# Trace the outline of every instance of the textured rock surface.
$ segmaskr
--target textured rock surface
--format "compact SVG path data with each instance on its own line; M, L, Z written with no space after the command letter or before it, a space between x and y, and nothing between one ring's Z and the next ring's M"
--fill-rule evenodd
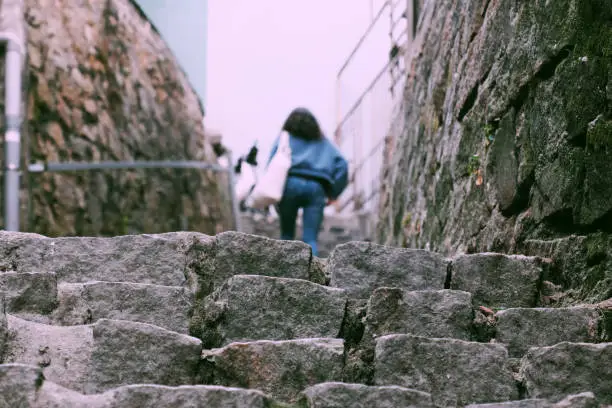
M407 408L434 408L431 397L428 393L396 386L367 386L360 384L332 383L319 384L308 388L304 391L300 401L306 408L394 408L398 407Z
M537 258L527 257L518 255L508 256L490 253L492 254L478 254L458 256L452 262L451 289L461 290L471 292L475 305L513 307L534 307L538 301L539 289L542 277L542 269Z
M507 346L509 354L514 357L520 357L531 347L551 346L564 341L575 342L598 342L600 315L596 310L584 308L562 308L558 309L550 308L541 308L535 309L521 308L519 309L509 309L498 312L495 316L497 321L495 338L498 342L503 343Z
M216 159L203 127L203 110L198 98L169 48L156 30L130 0L90 0L58 3L45 0L2 1L4 10L13 3L23 3L23 12L3 14L24 25L27 36L28 65L24 77L24 161L66 162L71 161L140 160L197 160L213 163ZM24 176L22 224L29 230L51 235L116 235L137 232L164 232L184 229L185 222L190 229L210 233L231 227L230 208L227 204L226 188L213 172L197 170L148 169L32 174ZM4 21L0 29L13 25Z
M472 404L465 407L466 408L598 408L601 406L597 402L596 398L593 393L588 392L578 394L569 396L556 403L542 399L531 399L499 403L485 404Z
M8 349L3 362L25 364L40 367L46 379L73 390L83 391L89 388L88 370L91 366L94 343L93 330L91 326L60 327L36 323L21 319L8 315L8 326L11 333Z
M143 284L116 282L93 282L84 284L62 284L59 288L59 305L53 316L53 320L64 325L76 325L92 323L104 318L148 323L180 333L187 333L189 325L189 320L192 304L192 295L185 288Z
M287 340L301 338L327 337L334 338L339 336L346 305L346 296L343 290L325 287L308 281L303 280L250 275L235 275L205 301L201 316L194 316L203 320L202 335L208 337L214 330L215 336L204 346L209 348L223 346L236 341L242 342L256 340Z
M134 407L144 408L163 407L185 408L192 407L270 408L273 401L259 391L213 386L188 386L172 387L156 385L133 385L116 388L103 393L86 395L67 389L45 379L39 367L16 364L0 365L0 406L4 407L55 408L111 408Z
M94 349L92 355L92 364L89 375L90 388L83 390L88 393L104 391L111 388L123 385L142 383L166 385L182 385L194 383L201 352L201 343L198 339L173 332L148 324L102 319L93 326Z
M332 253L328 261L327 267L331 273L331 286L345 289L350 296L364 298L369 297L372 291L379 287L396 287L408 290L443 289L447 275L448 261L436 253L422 250L414 250L393 248L362 242L351 242L337 247Z
M179 286L186 282L185 269L185 259L192 240L201 235L193 233L178 233L100 238L81 237L52 239L33 234L0 232L0 269L19 272L52 272L56 274L58 282L79 282L96 281L133 282L175 286Z
M522 359L508 357L507 345L517 357L531 345L545 345L563 341L608 341L611 331L609 301L577 308L507 309L497 313L474 302L471 293L446 289L413 291L405 288L413 284L428 285L434 275L444 287L450 287L454 276L448 260L433 252L386 248L355 242L339 248L341 257L312 260L304 245L233 233L215 237L190 232L110 238L47 238L33 234L0 232L0 405L54 408L110 408L128 406L307 408L344 406L393 407L464 406L471 403L501 402L499 406L530 408L534 399L545 408L603 408L610 400L608 385L611 343L562 343L549 347L532 347ZM511 258L485 254L459 257L462 283L483 297L487 287L496 298L508 296L501 291L504 281L514 299L520 299L525 282L550 270L530 272L524 257ZM268 275L298 274L312 280L343 267L369 278L367 271L380 275L357 289L370 294L366 297L306 280ZM541 283L541 300L557 286L548 280ZM238 268L247 268L256 275L237 274ZM376 287L381 280L401 287ZM401 272L417 272L407 279ZM24 363L30 367L3 364Z
M6 272L0 272L0 297L4 296L6 311L10 313L27 312L31 312L43 314L48 314L56 307L57 289L56 275L53 273L28 273Z
M260 341L248 343L233 343L223 348L205 352L204 356L210 364L208 380L215 384L236 387L246 387L259 389L275 398L286 401L295 401L301 391L309 386L324 382L340 381L342 377L344 347L341 339L301 339L284 341Z
M9 336L8 325L6 315L4 311L4 306L1 298L0 301L0 362L4 361L5 352L7 351L8 341L8 334Z
M507 365L507 351L503 345L468 342L452 339L433 339L400 334L384 336L376 340L375 373L374 381L378 385L398 385L430 393L435 404L446 406L464 405L470 403L504 401L518 398L518 392L511 373Z
M19 364L0 364L0 406L5 407L29 407L33 406L34 395L37 389L43 381L42 373L36 367Z
M612 389L609 384L612 377L612 343L591 344L583 343L570 343L564 342L551 347L533 348L523 357L520 370L527 393L533 398L561 398L568 394L573 394L590 391L603 403L612 404Z
M312 255L310 245L297 241L284 241L274 240L264 237L236 232L226 232L217 235L215 262L215 286L220 286L220 284L233 275L240 274L253 274L300 279L308 280L310 264Z
M472 323L474 318L470 294L466 292L445 290L435 291L404 291L392 288L378 288L369 299L365 323L366 333L373 336L380 336L397 333L403 333L426 337L443 337L470 340Z
M474 0L462 1L442 0L425 2L416 39L408 53L408 75L404 97L406 109L404 132L389 144L384 157L390 157L383 185L377 242L414 248L430 248L445 254L460 252L516 252L524 240L560 238L573 234L590 235L599 229L609 241L612 225L612 187L610 154L612 113L611 106L612 28L609 23L612 11L608 0L561 0L554 3ZM610 267L604 274L590 277L596 281L607 279L608 284L595 292L592 281L587 294L601 301L610 296ZM581 264L587 270L594 265Z

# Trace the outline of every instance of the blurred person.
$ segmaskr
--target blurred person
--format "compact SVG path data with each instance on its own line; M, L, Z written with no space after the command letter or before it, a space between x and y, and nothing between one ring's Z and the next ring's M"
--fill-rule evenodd
M289 115L284 123L282 130L288 132L291 151L291 166L289 170L282 198L278 204L277 210L279 214L282 240L294 240L296 233L296 223L299 209L302 209L303 241L311 246L313 255L318 255L317 241L324 214L324 210L327 205L332 205L348 185L348 163L333 143L325 137L317 120L311 112L304 108L296 108ZM277 138L273 145L268 164L278 149L279 138Z

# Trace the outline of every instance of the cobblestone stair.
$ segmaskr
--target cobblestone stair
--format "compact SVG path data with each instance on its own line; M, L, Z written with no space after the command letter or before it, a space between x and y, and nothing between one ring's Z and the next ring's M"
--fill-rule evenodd
M562 308L540 308L549 261L535 257L486 253L446 258L433 252L385 247L359 241L337 246L328 259L313 258L308 245L231 232L212 237L190 232L105 238L47 238L32 234L0 232L0 407L292 407L296 408L377 407L510 407L519 408L606 407L612 405L612 372L611 311L602 305Z

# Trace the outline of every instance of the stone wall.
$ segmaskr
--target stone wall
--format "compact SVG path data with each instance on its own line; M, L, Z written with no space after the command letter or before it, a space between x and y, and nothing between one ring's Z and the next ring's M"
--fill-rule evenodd
M123 160L197 160L211 162L216 160L210 144L205 138L203 126L203 109L195 93L165 42L136 5L128 0L24 0L28 39L27 114L24 126L24 152L27 160L49 162ZM47 235L112 235L139 232L156 232L180 230L184 228L211 233L231 227L230 207L226 202L225 186L219 186L216 175L209 171L189 170L146 170L31 174L24 178L24 216L21 224L29 230Z
M487 251L520 252L553 257L553 280L569 289L575 299L604 299L612 295L612 163L609 158L612 151L612 3L608 0L573 0L516 2L511 0L435 0L424 5L417 38L413 45L405 97L407 103L405 132L387 152L393 159L386 171L377 236L379 242L405 247L428 248L446 253Z

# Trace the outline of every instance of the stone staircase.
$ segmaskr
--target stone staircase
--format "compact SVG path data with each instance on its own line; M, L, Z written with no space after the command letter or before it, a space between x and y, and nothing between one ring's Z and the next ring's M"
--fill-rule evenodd
M602 304L568 308L538 308L546 287L547 259L486 253L449 258L427 251L384 247L361 241L338 246L326 260L312 257L308 245L231 232L213 237L187 232L107 238L47 238L32 234L0 232L0 291L3 308L0 319L0 407L233 407L237 408L324 407L508 407L521 408L604 407L612 405L612 336L611 311Z

